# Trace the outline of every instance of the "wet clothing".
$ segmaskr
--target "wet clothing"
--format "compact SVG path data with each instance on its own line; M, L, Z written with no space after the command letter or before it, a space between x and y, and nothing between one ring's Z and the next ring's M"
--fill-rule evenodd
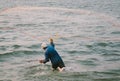
M54 46L55 46L53 42L51 44L50 42L50 46L49 44L45 49L46 50L45 54L45 58L43 62L44 63L49 62L47 61L51 60L52 66L52 68L57 69L57 67L61 67L59 68L65 67L63 60L61 58L58 53L55 49Z

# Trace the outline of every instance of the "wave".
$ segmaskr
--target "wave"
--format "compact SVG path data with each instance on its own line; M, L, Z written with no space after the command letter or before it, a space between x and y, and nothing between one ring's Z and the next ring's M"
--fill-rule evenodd
M35 28L36 24L16 24L17 27L33 27L34 26Z
M116 34L120 35L120 31L116 31L114 32L110 33L112 34Z
M90 47L94 47L92 48L97 47L112 47L110 48L116 47L117 48L118 47L119 49L120 43L119 42L115 42L105 41L98 41L94 42L94 43L90 45L85 45L89 48Z
M26 50L20 50L18 51L14 51L8 52L1 54L0 53L0 58L2 58L7 57L5 58L9 57L7 58L12 57L14 57L12 56L17 57L24 57L26 55L37 55L42 53L39 51Z

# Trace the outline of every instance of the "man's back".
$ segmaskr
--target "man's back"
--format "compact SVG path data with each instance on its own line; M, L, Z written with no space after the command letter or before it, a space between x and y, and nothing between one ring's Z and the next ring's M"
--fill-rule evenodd
M50 46L47 47L45 54L46 58L47 56L49 60L50 59L52 64L56 64L60 62L63 62L57 51L56 52L55 48L50 45Z

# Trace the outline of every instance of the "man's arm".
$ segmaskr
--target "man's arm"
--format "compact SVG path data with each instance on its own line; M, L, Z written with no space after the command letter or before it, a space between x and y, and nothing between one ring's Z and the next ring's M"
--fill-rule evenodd
M43 61L44 64L49 61L49 58L47 50L45 53L45 59Z
M40 63L44 63L44 64L49 61L49 58L47 50L45 53L45 59L43 60L39 60Z
M52 38L50 38L49 40L50 42L50 46L51 44L54 48L55 46Z

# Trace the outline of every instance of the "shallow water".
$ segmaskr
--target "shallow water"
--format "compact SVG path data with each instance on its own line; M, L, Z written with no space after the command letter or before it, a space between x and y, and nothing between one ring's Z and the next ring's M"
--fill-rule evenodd
M29 5L23 1L20 2L20 4L17 4L17 1L13 3L18 5L20 7L15 6L15 7L5 9L1 11L0 16L0 81L119 81L120 77L120 27L119 18L114 17L116 16L111 16L104 13L100 13L96 11L98 9L94 9L94 11L80 8L81 9L75 8L77 9L70 9L70 4L64 8L59 8L58 1L54 1L54 6L52 0L51 4L49 0L40 2L45 4L41 6L31 5L32 0L29 2ZM60 73L56 71L55 72L51 71L51 63L44 64L40 64L37 60L44 57L44 51L39 47L42 41L48 42L48 37L53 37L56 45L56 48L63 59L65 63L66 67L65 66L65 71ZM89 5L87 8L93 7ZM84 3L90 2L88 0ZM66 6L64 3L62 7ZM76 2L72 5L77 4ZM69 1L65 3L70 3ZM47 7L48 5L52 7Z

